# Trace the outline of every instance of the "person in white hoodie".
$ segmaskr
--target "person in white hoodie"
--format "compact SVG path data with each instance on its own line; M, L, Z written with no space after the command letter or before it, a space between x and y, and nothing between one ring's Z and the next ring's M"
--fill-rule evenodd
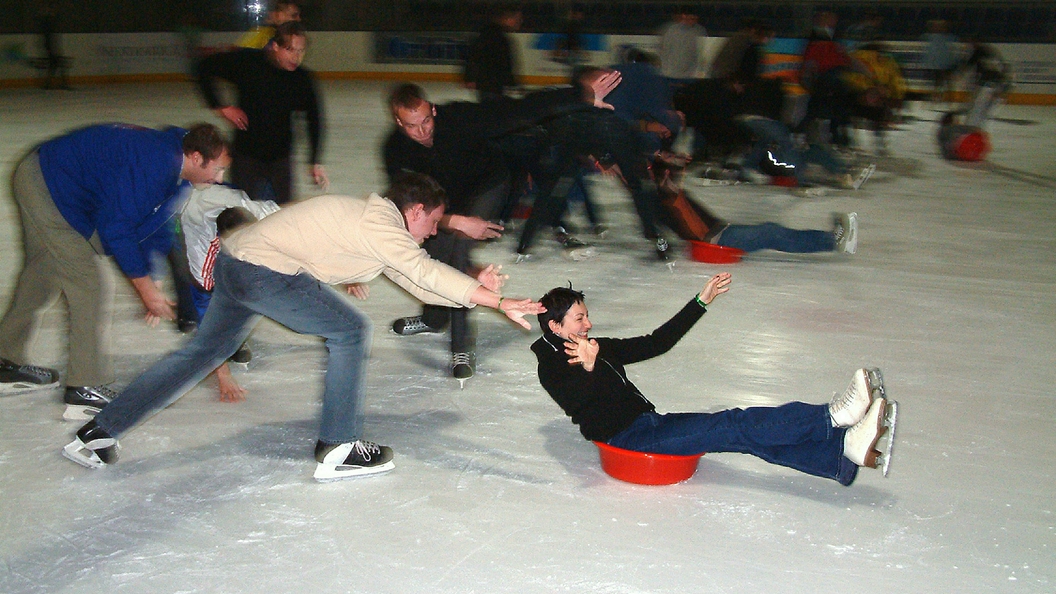
M239 226L238 221L245 221L240 217L231 217L234 222L226 230L223 224L218 225L218 220L225 211L236 209L246 214L250 221L261 219L279 210L279 206L273 201L254 201L243 191L222 185L197 185L185 204L180 216L180 224L185 244L187 261L195 283L190 287L199 325L205 314L214 284L213 267L220 250L220 239L224 232ZM226 360L215 371L219 387L221 402L239 402L245 399L246 391L234 379ZM243 344L239 352L245 351L248 356L248 348Z

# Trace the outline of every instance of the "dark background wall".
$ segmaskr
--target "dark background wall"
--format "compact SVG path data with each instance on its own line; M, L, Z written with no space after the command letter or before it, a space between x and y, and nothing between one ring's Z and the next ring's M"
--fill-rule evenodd
M944 19L950 23L951 32L960 37L978 36L992 42L1056 42L1056 1L987 2L855 1L805 2L705 2L685 3L656 0L587 0L575 2L586 14L583 28L586 32L637 34L655 32L676 7L687 6L699 13L710 34L721 35L735 30L744 18L764 18L772 23L781 37L803 36L816 9L835 9L845 26L861 20L870 9L883 16L882 37L891 40L919 39L931 19ZM39 30L39 13L49 5L54 6L59 33L141 32L175 31L187 25L221 32L247 29L261 20L263 0L0 0L0 34L34 33ZM473 31L479 28L489 6L496 3L482 0L305 0L302 4L303 19L310 30L347 31ZM572 1L527 1L519 3L525 15L524 32L554 32L562 30L564 18Z

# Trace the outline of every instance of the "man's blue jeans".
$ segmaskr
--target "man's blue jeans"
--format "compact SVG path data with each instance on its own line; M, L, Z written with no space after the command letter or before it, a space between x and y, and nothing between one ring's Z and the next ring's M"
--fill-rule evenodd
M808 181L805 176L808 163L816 164L833 174L846 173L847 165L829 149L821 145L814 144L804 149L795 147L789 128L783 122L761 117L749 117L741 120L742 124L751 130L757 140L745 158L745 166L755 169L759 169L760 164L766 156L767 151L771 151L776 159L794 166L796 180L801 184Z
M773 223L765 223L754 225L728 225L713 242L719 245L736 248L748 252L770 249L788 253L808 253L834 251L836 245L834 233L830 231L814 230L795 230Z
M715 413L643 413L626 429L609 440L607 444L629 450L674 455L694 455L704 453L732 452L752 454L768 462L792 468L812 475L836 480L845 485L852 483L857 473L857 466L843 456L843 439L846 429L832 427L827 405L815 405L798 402L793 402L777 407L752 407L744 409L734 408Z
M97 425L116 438L144 419L182 396L236 351L262 316L268 317L296 332L322 336L329 351L319 440L328 443L350 442L359 438L359 409L363 375L372 328L370 321L337 291L306 274L286 275L220 253L214 269L215 286L207 312L196 334L183 348L167 355L136 379L95 417Z

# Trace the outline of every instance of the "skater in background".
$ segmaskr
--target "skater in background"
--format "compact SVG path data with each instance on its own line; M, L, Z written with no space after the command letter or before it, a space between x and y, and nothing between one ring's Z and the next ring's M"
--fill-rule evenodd
M317 480L329 480L382 472L393 468L391 449L362 439L359 413L372 322L332 285L343 285L358 298L368 296L363 284L383 274L419 300L456 307L481 305L499 310L515 323L530 329L524 316L543 312L540 305L528 299L510 299L498 293L506 278L488 265L474 279L430 258L420 244L436 232L447 202L441 186L426 176L410 173L396 178L384 197L373 194L365 199L328 194L299 202L235 232L226 241L213 269L216 282L207 313L196 335L182 349L168 354L133 382L96 417L78 430L76 439L63 449L64 455L78 464L98 469L117 460L117 439L145 418L157 412L185 394L235 351L263 315L296 332L324 337L328 353L319 436L315 451Z
M948 23L943 20L933 20L928 22L928 32L925 36L926 45L922 59L922 67L927 73L932 86L931 102L946 102L952 90L953 79L961 60L956 49L957 38L948 32Z
M475 90L480 102L504 96L518 85L516 77L517 62L513 41L510 34L519 30L522 22L522 14L520 9L513 5L501 5L492 9L494 13L480 33L468 47L466 61L464 67L463 80L466 87Z
M696 79L701 68L701 50L707 36L706 30L699 22L699 16L688 6L678 8L671 21L664 25L659 32L659 47L660 67L663 75L667 80L672 92Z
M279 211L278 205L271 201L251 201L245 192L222 185L196 186L179 216L186 261L193 280L190 284L190 295L195 311L195 326L200 324L206 312L214 285L213 268L221 249L221 238L243 225ZM246 392L233 378L228 363L224 362L216 370L221 402L239 402L244 400ZM252 357L247 345L243 343L232 357L232 361L246 363Z
M274 3L273 7L269 10L264 24L253 29L242 36L236 44L240 48L263 49L271 42L275 35L277 28L287 22L301 22L300 8L296 2L280 0Z
M887 402L879 369L858 369L843 395L835 395L828 405L793 402L777 407L735 408L713 413L657 413L654 406L628 378L624 366L657 357L671 349L706 312L706 306L730 288L731 276L722 272L708 280L703 289L673 317L650 334L630 339L590 338L592 328L583 293L562 286L551 290L539 300L547 310L538 316L543 335L531 347L537 359L540 384L578 427L586 439L633 451L673 455L695 455L720 452L749 453L767 461L850 486L861 467L875 468L890 461L890 444L886 455L877 450L877 443L886 430L894 428L896 404Z
M236 128L232 155L231 182L255 200L272 200L281 205L293 200L292 146L293 142L292 116L296 112L303 113L307 130L309 177L325 192L330 183L321 161L323 130L322 108L310 71L301 66L307 46L307 34L299 22L288 22L277 27L273 43L262 49L241 49L214 54L200 61L198 67L198 87L207 105ZM237 101L234 105L222 101L218 92L217 80L224 80L233 84L237 91Z
M991 112L1011 86L1011 67L1001 56L997 49L975 37L970 43L970 52L961 69L966 75L970 97L969 104L963 111L965 125L973 127L982 128L989 119Z
M67 420L86 420L108 403L114 394L106 385L113 381L108 339L112 290L102 255L112 256L122 273L129 278L146 311L147 322L155 326L160 319L175 320L174 305L151 279L152 255L167 253L172 242L170 220L190 184L219 183L230 160L226 141L217 128L205 123L188 129L172 128L162 131L120 124L94 125L48 141L35 148L16 165L12 192L20 212L25 259L8 310L0 322L0 391L37 389L59 385L58 371L26 364L39 316L62 294L69 309L69 356L64 397Z

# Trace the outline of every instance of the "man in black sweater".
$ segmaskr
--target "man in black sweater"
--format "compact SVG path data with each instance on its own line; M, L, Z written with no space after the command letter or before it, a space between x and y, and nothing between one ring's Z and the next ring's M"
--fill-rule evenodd
M494 140L505 134L552 116L587 108L589 104L605 108L604 98L620 81L619 73L597 72L572 87L532 93L522 99L498 98L484 103L456 102L440 105L429 103L422 88L409 83L398 85L389 96L395 126L382 147L385 168L390 180L406 170L421 173L434 178L446 192L450 205L440 224L441 233L431 239L424 246L433 258L465 272L471 272L470 251L474 241L499 237L503 227L490 221L497 218L508 193L508 173L501 156L494 146ZM425 306L421 315L397 319L392 326L395 333L403 335L440 331L451 322L452 375L462 383L474 374L473 335L468 325L467 310Z
M477 91L479 101L485 101L504 96L507 90L517 86L516 74L516 60L512 42L509 33L519 30L522 20L522 12L515 6L496 6L494 16L488 22L468 48L463 76L466 86Z
M824 406L793 402L777 407L734 408L714 413L659 413L627 376L623 366L655 357L670 350L706 312L706 306L717 296L729 290L730 275L724 272L711 278L704 287L680 312L649 335L629 339L589 338L591 324L582 293L568 288L554 288L540 300L547 312L538 315L543 334L531 347L537 358L540 383L578 427L586 439L629 450L672 455L696 455L708 452L735 452L752 454L769 462L850 485L861 466L874 468L883 463L886 476L890 453L882 454L876 449L878 440L890 425L892 432L897 404L886 400L879 369L857 369L846 392Z
M306 33L300 22L287 22L278 27L273 41L263 49L241 49L215 54L204 59L198 64L198 86L208 106L236 127L231 169L232 182L255 200L273 200L281 205L292 199L293 174L291 170L292 134L292 114L299 111L305 114L309 147L309 173L314 183L325 189L330 184L320 158L323 131L322 110L310 71L301 66L307 44ZM223 104L217 92L216 79L223 79L235 85L238 97L237 105Z

